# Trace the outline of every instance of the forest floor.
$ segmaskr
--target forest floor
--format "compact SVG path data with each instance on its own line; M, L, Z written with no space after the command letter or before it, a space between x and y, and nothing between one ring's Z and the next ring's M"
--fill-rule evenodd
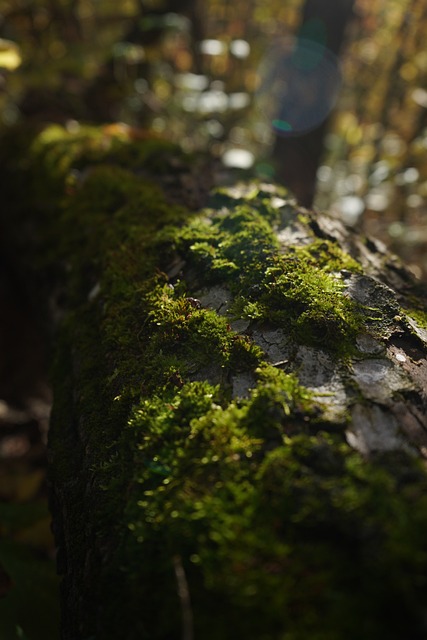
M37 326L36 315L20 279L3 260L0 264L0 520L0 638L7 640L23 639L28 640L55 640L59 637L58 584L55 568L55 548L50 526L46 473L47 463L46 446L51 397L46 364L47 359L43 337Z

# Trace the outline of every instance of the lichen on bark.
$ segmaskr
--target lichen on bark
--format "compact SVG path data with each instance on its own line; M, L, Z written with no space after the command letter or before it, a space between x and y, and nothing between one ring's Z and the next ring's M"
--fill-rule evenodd
M359 237L328 216L298 208L284 188L256 183L219 190L197 214L163 197L174 151L159 155L154 142L129 142L113 129L79 131L79 135L56 129L53 136L44 132L29 152L29 172L39 208L47 204L41 234L42 268L60 273L61 307L54 371L55 401L50 439L54 516L64 582L64 638L180 638L183 619L186 633L208 640L234 638L292 640L425 638L427 479L422 461L427 445L426 422L427 334L422 322L426 299L402 268L379 244Z

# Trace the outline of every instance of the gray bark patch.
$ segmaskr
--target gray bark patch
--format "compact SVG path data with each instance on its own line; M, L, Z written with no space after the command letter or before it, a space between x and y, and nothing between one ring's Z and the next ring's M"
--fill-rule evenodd
M372 405L356 404L352 410L352 426L350 430L347 430L346 435L349 445L363 454L367 454L375 452L383 452L403 449L409 452L416 452L405 440L400 434L397 420L389 411L377 405Z
M280 362L289 358L291 351L291 343L287 335L280 329L261 329L253 330L252 338L257 345L263 350L266 355L268 360L273 364Z
M365 397L378 402L384 402L391 398L394 392L412 388L412 384L408 377L401 371L389 360L385 358L372 358L353 363L352 367L354 379Z

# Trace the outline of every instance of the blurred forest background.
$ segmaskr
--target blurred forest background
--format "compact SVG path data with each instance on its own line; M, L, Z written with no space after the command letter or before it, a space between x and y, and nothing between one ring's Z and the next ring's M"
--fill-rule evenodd
M135 127L148 127L179 142L188 151L205 150L229 167L236 167L262 177L275 178L271 155L278 128L273 126L282 102L293 98L284 96L281 84L288 71L287 44L300 27L304 7L310 0L177 0L125 0L119 4L109 0L0 0L0 65L1 71L0 118L4 127L23 119L67 122L71 127L80 122L123 122ZM346 26L346 37L335 65L342 71L338 96L321 97L314 111L303 105L302 114L307 128L315 126L332 110L324 140L324 152L317 174L316 207L326 209L382 239L402 256L408 267L419 277L427 276L427 229L424 223L427 192L427 4L422 0L344 0L338 4L328 0L317 0L320 12L336 12L340 5L354 6ZM330 67L317 69L325 83L331 76Z
M215 160L220 181L253 175L270 180L283 178L279 140L300 140L319 130L324 144L316 175L315 207L329 210L345 222L379 238L399 254L418 278L427 279L427 3L423 0L175 0L11 0L0 0L0 130L22 123L58 122L74 132L84 123L122 123L139 131L146 128L181 144L186 151L204 153ZM57 638L58 610L44 477L47 418L50 399L38 337L26 319L26 303L17 303L13 280L1 273L0 292L3 308L15 309L0 329L0 344L6 353L11 330L20 335L20 349L32 353L32 365L23 357L27 374L20 399L6 389L8 363L2 365L0 385L0 484L0 595L6 596L0 605L0 638ZM340 34L329 52L321 14L334 18L333 12L345 5L345 39ZM313 81L313 61L320 53L324 64L315 70L319 89L314 97L306 85ZM314 20L303 21L309 5L318 7Z

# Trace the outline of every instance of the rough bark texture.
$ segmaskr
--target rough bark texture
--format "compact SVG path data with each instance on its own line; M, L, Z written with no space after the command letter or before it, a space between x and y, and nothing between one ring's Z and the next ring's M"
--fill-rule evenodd
M424 291L379 243L358 236L327 215L299 208L283 189L267 184L244 185L214 193L207 207L197 214L165 199L173 175L183 187L194 184L180 152L161 141L131 141L129 130L108 128L70 133L55 127L40 134L26 155L26 169L15 172L15 183L24 177L33 210L39 210L39 269L50 275L51 313L55 318L54 406L50 436L52 505L62 583L63 639L251 639L304 640L425 638L427 605L427 478L423 459L427 451L427 320Z

